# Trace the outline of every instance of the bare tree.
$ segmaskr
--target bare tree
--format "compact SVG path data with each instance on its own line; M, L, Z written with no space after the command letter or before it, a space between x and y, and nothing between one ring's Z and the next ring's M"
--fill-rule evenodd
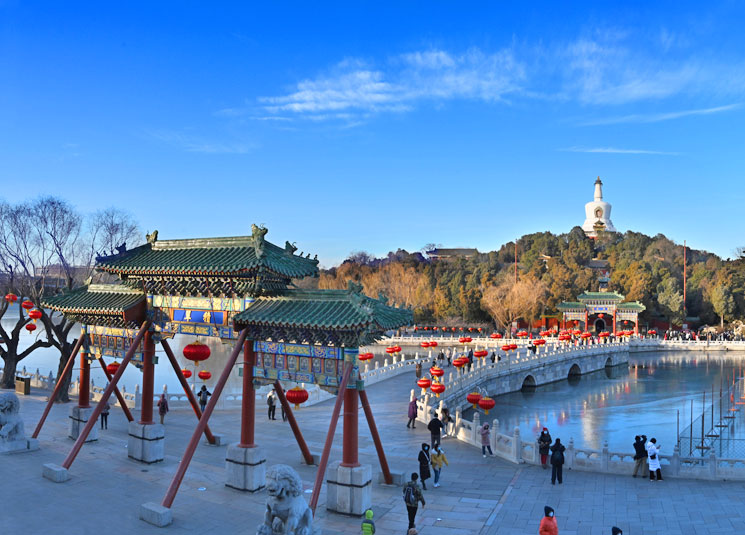
M19 306L18 318L9 333L0 326L0 334L6 341L6 349L0 349L0 356L4 361L4 377L2 386L11 388L18 363L39 347L56 347L60 353L58 378L69 359L76 340L69 337L76 323L68 321L63 315L44 310L40 306L44 296L62 290L70 290L81 285L91 275L97 250L104 249L119 239L136 240L137 228L129 215L116 209L105 210L86 220L66 201L53 197L42 197L32 202L11 206L6 203L0 206L0 264L5 280L6 291L11 291L31 301L42 313L41 322L44 327L30 346L20 351L20 333L29 320L26 312ZM66 401L70 376L60 378L65 384L60 390L59 400ZM8 311L8 303L3 301L0 311L0 318Z
M523 279L515 283L506 277L501 283L485 288L482 295L482 306L487 310L498 325L506 327L519 318L525 319L532 325L534 319L541 313L544 299L547 292L546 286L540 281Z

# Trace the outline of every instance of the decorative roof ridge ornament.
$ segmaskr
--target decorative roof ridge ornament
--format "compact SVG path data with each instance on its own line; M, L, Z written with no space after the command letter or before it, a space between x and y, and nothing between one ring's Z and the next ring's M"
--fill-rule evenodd
M294 242L292 244L288 241L286 241L285 246L285 250L291 257L297 249L297 247Z
M146 233L146 239L147 243L152 245L156 243L158 236L158 231L157 229L150 233Z
M252 224L252 228L251 243L254 248L255 252L257 258L262 258L265 253L264 248L265 242L265 238L264 238L268 231L267 227L261 226L257 226L256 224Z
M378 295L378 302L379 300L382 304L387 305L388 301L388 296L381 290L379 290Z

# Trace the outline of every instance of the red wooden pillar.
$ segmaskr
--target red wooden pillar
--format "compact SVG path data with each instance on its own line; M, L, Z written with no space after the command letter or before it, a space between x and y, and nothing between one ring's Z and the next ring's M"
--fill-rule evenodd
M243 345L243 375L242 396L241 429L239 447L246 448L252 448L256 446L254 442L255 399L255 395L253 383L253 370L255 363L255 359L254 344L253 340L246 340Z
M90 407L90 363L88 359L88 354L85 349L87 346L87 339L80 352L80 361L79 392L78 407L85 408ZM84 325L81 334L81 338L87 337L87 330Z
M589 331L588 322L588 312L589 311L585 310L585 320L584 329L585 331Z
M143 341L143 362L142 395L141 418L139 423L144 425L153 424L153 407L154 385L154 368L153 359L155 352L155 346L153 341L151 332L147 331L144 336Z
M613 333L615 337L616 331L616 320L617 312L618 311L614 310L613 319Z
M634 327L634 334L637 335L639 334L638 329L638 314L635 318Z
M359 393L357 389L356 375L344 391L343 424L343 437L342 466L349 467L361 466L358 460L358 415ZM356 348L344 348L344 359L353 366L357 366L357 359L359 350Z

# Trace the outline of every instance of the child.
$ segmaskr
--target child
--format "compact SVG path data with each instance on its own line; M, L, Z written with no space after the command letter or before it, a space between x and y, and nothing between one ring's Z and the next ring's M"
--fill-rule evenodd
M361 529L363 535L374 535L376 530L375 529L375 525L373 519L373 511L369 508L365 513L365 518L362 522Z

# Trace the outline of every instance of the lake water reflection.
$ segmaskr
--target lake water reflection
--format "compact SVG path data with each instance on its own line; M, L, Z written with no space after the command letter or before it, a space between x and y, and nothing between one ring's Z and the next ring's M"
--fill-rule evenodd
M612 451L633 451L632 445L635 435L644 433L649 437L655 436L663 448L663 453L672 454L677 435L677 418L680 410L680 430L687 426L691 415L691 400L693 400L693 418L700 416L702 405L702 391L707 390L706 406L710 407L712 385L718 397L721 380L726 384L735 376L742 377L745 358L744 352L655 352L631 356L628 369L621 367L614 368L610 374L603 371L585 375L575 382L563 381L537 388L534 392L520 392L496 396L497 405L486 418L490 421L494 418L499 420L502 433L511 433L518 426L524 441L538 436L543 426L547 426L553 438L559 437L566 445L572 437L577 448L601 449L606 439ZM737 413L738 429L745 428L745 409ZM471 410L463 415L471 420Z

